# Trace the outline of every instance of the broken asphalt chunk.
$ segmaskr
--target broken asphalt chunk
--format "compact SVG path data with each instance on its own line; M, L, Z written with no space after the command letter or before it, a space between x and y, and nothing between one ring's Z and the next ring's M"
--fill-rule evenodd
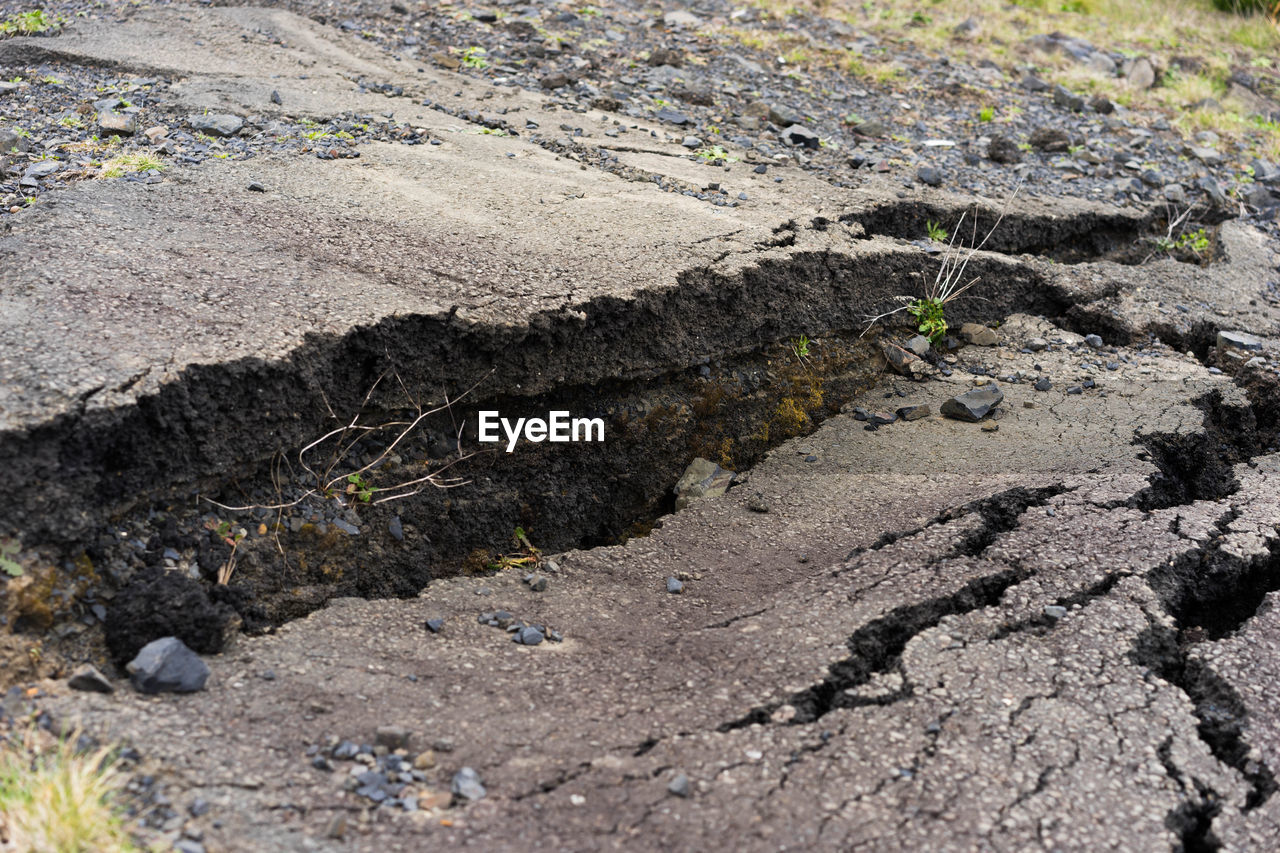
M942 404L941 413L946 417L971 422L979 422L1004 400L1003 391L994 383L990 383L951 398Z

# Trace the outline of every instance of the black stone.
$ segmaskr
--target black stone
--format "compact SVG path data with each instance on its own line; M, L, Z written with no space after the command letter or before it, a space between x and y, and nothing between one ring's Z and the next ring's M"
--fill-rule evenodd
M941 170L934 167L926 166L917 170L917 177L921 182L934 187L940 186L943 182L944 176Z
M978 422L988 415L1004 398L1003 393L996 384L992 383L971 390L947 400L941 405L941 412L945 417L971 422Z
M127 666L133 686L140 692L150 694L166 692L182 693L193 692L203 689L210 672L208 666L189 648L175 637L166 637L154 641L143 648Z

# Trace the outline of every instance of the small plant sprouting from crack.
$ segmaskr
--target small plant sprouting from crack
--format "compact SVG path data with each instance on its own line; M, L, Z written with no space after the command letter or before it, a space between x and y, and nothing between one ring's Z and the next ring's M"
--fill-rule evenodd
M14 36L39 34L60 28L66 23L66 19L61 16L50 16L40 9L17 13L0 22L0 36Z
M964 282L964 274L971 259L984 247L1003 220L1008 206L1016 197L1021 187L1020 183L991 228L979 243L976 238L976 212L974 216L974 232L969 249L963 254L956 249L956 237L968 212L963 213L956 225L956 232L952 234L936 275L922 296L899 295L893 299L900 303L898 307L869 318L864 334L879 322L901 311L906 311L916 319L919 332L934 342L942 339L948 329L945 317L946 306L961 297L977 282L978 277ZM930 238L938 225L929 221Z
M918 324L918 331L929 339L931 343L937 343L944 337L948 329L944 308L945 300L930 298L921 298L913 301L906 306L906 311L914 317Z
M941 224L932 220L927 220L926 225L927 235L929 239L938 242L946 242L949 236L947 230L942 227Z
M229 521L214 520L207 521L205 527L231 548L227 561L217 569L217 585L226 586L234 573L236 565L236 552L239 545L247 535L247 531L243 528L235 528Z
M1189 251L1198 258L1210 248L1211 240L1204 228L1199 228L1194 231L1187 231L1188 220L1196 208L1192 206L1178 213L1175 208L1167 207L1167 226L1165 234L1151 239L1156 249L1144 259L1144 263L1157 253L1171 254L1177 251Z
M502 570L514 568L535 568L542 563L541 550L532 545L522 527L516 527L513 534L513 542L519 550L509 554L499 555L497 559L488 564L488 568L496 570Z
M1192 232L1184 232L1175 239L1164 237L1156 238L1156 246L1160 251L1170 253L1176 250L1187 250L1199 256L1209 248L1210 240L1204 228L1200 228Z
M370 484L361 473L354 473L347 476L347 485L345 489L345 493L364 503L369 503L373 495L378 489Z
M805 335L801 334L798 338L791 340L791 346L792 352L796 359L803 362L810 358L812 341Z
M983 106L978 113L978 120L984 123L988 123L994 121L995 109L991 106Z
M462 52L460 62L463 67L479 70L489 67L489 63L486 57L486 52L483 48L476 46L470 46Z
M21 548L20 543L15 539L10 540L0 540L0 570L11 577L19 577L25 572L22 567L15 559Z
M738 158L730 156L726 149L723 146L717 145L700 148L693 153L697 158L706 163L714 163L718 161L725 163L733 163L738 162Z

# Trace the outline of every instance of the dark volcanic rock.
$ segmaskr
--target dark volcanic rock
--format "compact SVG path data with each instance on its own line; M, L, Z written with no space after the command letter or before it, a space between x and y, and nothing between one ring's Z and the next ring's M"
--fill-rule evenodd
M988 145L987 154L988 158L995 162L1008 165L1015 164L1021 162L1023 156L1021 151L1013 140L1004 136L994 136Z
M1216 342L1219 349L1232 348L1255 351L1262 351L1264 341L1243 331L1220 331L1217 336Z
M132 136L137 132L137 119L135 114L129 113L121 113L107 110L98 113L97 120L100 131L105 135L113 135Z
M95 667L90 664L84 664L75 671L68 679L68 686L75 690L108 694L113 693L114 688L110 681Z
M918 169L917 174L917 178L922 182L930 186L939 186L943 183L944 177L943 172L939 169L929 166L925 166Z
M801 125L793 125L786 128L781 135L783 140L793 145L814 149L818 149L821 144L820 137L813 131Z
M191 116L190 123L193 130L217 137L231 137L238 133L244 125L243 121L240 117L230 114L206 114L206 115Z
M114 662L122 666L137 654L144 646L161 637L177 637L196 652L213 655L222 649L229 624L237 613L229 605L212 602L198 583L182 573L152 567L141 572L120 591L108 612L105 627L105 640Z
M945 401L941 407L941 414L950 418L972 422L976 422L987 416L1004 398L1003 393L996 384L992 383L981 387L976 388Z
M451 787L452 793L459 798L474 802L484 798L487 792L478 773L472 767L463 767L453 777Z
M1074 112L1079 112L1083 111L1085 104L1084 99L1062 86L1059 85L1054 87L1053 96L1054 103Z
M1066 151L1070 145L1070 136L1066 131L1056 128L1039 128L1030 135L1029 142L1033 148L1046 152L1057 152Z
M153 694L165 692L188 693L203 689L209 675L209 667L191 650L176 637L166 637L147 644L127 666L133 686L142 693Z

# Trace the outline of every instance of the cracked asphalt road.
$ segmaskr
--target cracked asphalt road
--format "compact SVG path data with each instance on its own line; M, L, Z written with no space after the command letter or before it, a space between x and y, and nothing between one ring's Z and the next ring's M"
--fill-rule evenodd
M173 773L176 798L205 797L222 826L208 835L223 849L420 849L426 842L494 849L991 849L1191 849L1211 838L1231 849L1265 849L1280 833L1280 804L1255 782L1278 759L1266 700L1277 684L1269 649L1275 586L1280 455L1258 453L1234 466L1231 493L1174 503L1150 497L1157 462L1135 435L1199 436L1224 413L1249 411L1242 391L1189 358L1158 347L1116 353L1133 361L1083 396L1008 385L998 433L935 417L869 432L847 415L779 448L724 498L698 501L642 540L558 556L548 591L534 594L515 575L441 580L411 601L341 600L266 637L244 638L216 659L208 691L179 699L55 694L45 704L107 735L126 738ZM447 740L435 771L441 788L462 765L478 769L489 797L448 814L450 819L378 812L341 843L323 837L334 808L358 808L339 789L340 777L311 770L302 753L328 736L368 740L375 725L404 725L422 747ZM1212 552L1230 555L1223 582L1264 603L1259 615L1217 639L1194 641L1197 625L1181 624L1167 568ZM1078 370L1080 337L1020 315L1000 329L1006 345L990 352L1013 369L1034 359L1051 376ZM565 643L526 648L476 620L476 613L499 608L564 631ZM1207 713L1239 716L1236 740L1203 733ZM913 386L911 399L934 402L970 382L956 373L950 385ZM1018 353L1032 335L1065 342L1056 352ZM1265 562L1261 576L1233 580L1228 566ZM1218 694L1184 672L1192 661L1212 673ZM663 579L679 572L690 578L681 596L667 595ZM688 799L671 795L666 786L681 772L692 782ZM438 637L421 626L435 616L446 620ZM866 395L873 406L890 383Z
M871 431L848 415L778 447L725 497L699 501L628 544L559 554L546 592L533 593L515 573L437 580L412 601L339 600L266 636L241 637L215 658L207 691L185 697L71 694L63 683L42 683L44 709L138 748L178 808L206 798L213 810L196 820L209 850L419 850L435 843L484 849L1260 850L1278 847L1275 591L1280 585L1280 455L1263 440L1268 402L1231 379L1249 372L1217 352L1225 373L1146 338L1152 332L1205 359L1217 328L1243 328L1262 336L1274 364L1280 314L1255 298L1277 260L1260 232L1227 222L1214 265L1061 263L1024 254L1047 229L1141 231L1143 216L1069 202L1017 205L1001 253L978 256L986 281L957 312L1000 323L1001 347L960 351L993 374L1041 373L1053 388L1007 383L997 431L935 417ZM514 138L492 136L436 110L397 105L404 118L450 140L433 152L370 144L359 164L264 157L185 174L156 187L81 184L25 213L6 231L1 334L5 459L16 482L49 482L4 522L61 529L129 509L106 499L124 423L141 454L184 467L156 489L222 476L326 422L317 401L288 396L314 371L358 396L367 387L331 366L393 343L420 357L422 372L500 362L495 395L690 367L707 351L746 349L820 327L852 329L929 256L874 211L890 192L882 182L846 192L797 174L782 185L746 176L751 205L712 209L671 190L708 174L673 143L628 144L608 169ZM184 9L199 27L158 8L136 15L126 31L80 28L55 42L63 59L177 73L182 109L247 109L276 87L299 110L373 110L386 99L353 88L343 72L399 80L383 58L281 11ZM306 750L334 738L368 742L379 725L401 725L438 754L426 786L441 792L461 766L478 770L489 796L442 811L373 810L341 786L346 773L314 770ZM479 84L433 70L414 82L424 93L455 92L463 108L542 109L538 96L513 90L491 99ZM886 380L854 403L940 402L976 381L959 368L944 382ZM564 643L524 647L475 617L500 608L564 632ZM962 209L968 201L923 189L901 199L903 216ZM237 39L255 25L283 33L297 46L271 60ZM1095 354L1076 333L1019 312L1034 309L1104 335L1115 352ZM190 44L194 28L226 52L218 65ZM304 86L292 65L325 59ZM334 814L351 816L344 838L330 837ZM227 312L226 304L272 305L272 311ZM245 365L275 365L271 386ZM680 774L690 780L687 798L667 789ZM687 578L681 596L664 591L672 575ZM245 402L280 393L275 411ZM510 222L535 234L513 246Z

